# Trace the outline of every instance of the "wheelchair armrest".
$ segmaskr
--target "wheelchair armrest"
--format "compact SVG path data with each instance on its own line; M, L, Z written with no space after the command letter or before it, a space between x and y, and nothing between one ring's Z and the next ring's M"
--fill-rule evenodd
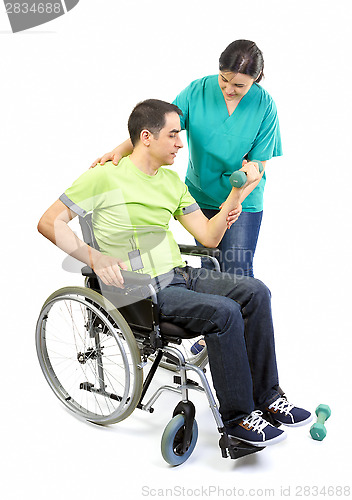
M178 244L181 254L188 255L202 256L219 257L220 255L220 250L217 248L212 248L202 247L194 245L188 245Z
M136 285L145 286L151 284L152 280L150 275L148 274L137 273L137 272L121 270L121 273L123 278L126 285Z
M89 278L97 277L94 271L88 266L84 266L81 270L81 274L86 277L91 277Z
M145 286L150 284L152 280L150 275L146 274L140 274L135 272L129 271L121 270L121 273L124 280L124 285L128 286L133 285ZM88 277L97 277L96 273L88 266L84 266L81 270L82 275Z

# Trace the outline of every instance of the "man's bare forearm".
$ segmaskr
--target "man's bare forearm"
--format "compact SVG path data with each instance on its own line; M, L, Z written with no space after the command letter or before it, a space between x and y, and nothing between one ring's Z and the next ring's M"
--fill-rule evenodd
M221 210L215 216L208 220L207 227L207 238L206 246L215 247L219 244L225 233L227 229L228 217L229 212L235 209L241 201L242 193L243 189L233 188L232 189L226 201L223 204ZM203 242L200 243L204 244Z
M123 278L120 271L121 268L126 270L127 268L124 262L114 257L110 257L91 247L77 237L68 225L74 214L64 206L60 200L57 200L47 211L42 217L38 225L38 229L40 233L65 252L91 267L100 278L104 284L111 286L123 287Z
M246 184L240 188L233 187L229 195L223 204L221 210L215 216L208 220L201 210L196 211L186 215L179 216L178 219L188 232L190 232L203 246L215 247L219 244L227 229L229 216L230 212L236 209L242 199L244 188L259 181L259 173L258 168L254 165L249 163L243 166L241 170L245 172L247 177Z
M264 174L266 163L266 161L262 161L264 162L261 162L264 168L263 171L259 174L260 176L260 178L255 182L245 187L241 196L241 198L240 202L242 203L245 199L259 184Z
M39 222L38 227L39 232L62 250L82 262L91 267L93 267L93 263L100 252L90 247L76 236L65 221L61 220L50 221L44 219Z

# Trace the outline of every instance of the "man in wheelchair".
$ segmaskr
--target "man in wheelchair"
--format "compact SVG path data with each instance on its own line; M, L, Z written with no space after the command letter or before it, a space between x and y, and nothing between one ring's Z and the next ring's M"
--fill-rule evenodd
M207 348L211 373L220 407L220 413L228 435L255 446L274 444L285 438L285 432L263 418L263 411L272 415L273 422L291 426L303 425L312 419L310 413L289 403L279 390L269 289L257 279L186 266L168 225L172 215L205 247L217 247L227 228L236 218L235 212L244 189L256 183L260 177L258 166L255 162L249 162L241 169L247 174L247 183L241 188L233 188L218 214L208 220L175 172L161 166L172 165L182 143L179 136L181 111L174 105L158 100L148 100L138 104L129 116L128 129L135 150L116 166L110 162L89 170L76 180L45 213L38 224L38 230L47 238L67 253L91 267L105 286L123 288L125 283L120 270L148 273L152 278L162 319L204 336ZM67 224L77 215L84 216L92 211L94 234L100 250L90 247L75 235Z

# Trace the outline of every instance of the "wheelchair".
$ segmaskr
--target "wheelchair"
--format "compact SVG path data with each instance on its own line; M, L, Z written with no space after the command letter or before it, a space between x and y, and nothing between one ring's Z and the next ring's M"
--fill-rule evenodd
M180 399L162 435L161 446L162 455L167 463L174 466L184 463L191 455L196 445L198 434L198 427L195 418L195 408L189 397L189 392L195 390L205 394L220 435L219 444L223 458L236 459L259 451L265 448L250 445L227 435L218 407L205 374L205 367L208 361L206 347L198 354L192 355L189 348L195 341L198 334L184 329L174 324L159 320L157 297L149 275L123 271L125 285L123 290L108 286L103 291L94 271L86 265L81 271L85 279L85 287L65 287L54 292L45 302L40 313L36 328L36 347L40 366L50 387L63 404L78 417L99 425L110 425L121 421L129 416L136 408L151 413L155 410L153 406L164 390L180 394ZM173 382L158 388L146 401L147 392L158 368L167 369ZM216 258L218 250L192 246L180 245L181 254L187 255L208 256L218 266ZM79 220L85 242L98 249L92 230L91 214ZM197 374L198 382L188 378L190 372ZM152 363L144 380L144 367Z

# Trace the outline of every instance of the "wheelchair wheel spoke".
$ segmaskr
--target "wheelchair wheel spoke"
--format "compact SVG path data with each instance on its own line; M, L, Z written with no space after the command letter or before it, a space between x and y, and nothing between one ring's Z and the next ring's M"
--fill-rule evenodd
M107 312L105 308L106 301L96 292L76 287L60 290L51 296L44 305L38 321L36 335L38 357L46 379L55 393L69 409L91 421L106 424L121 420L130 414L138 402L142 386L142 375L137 366L140 361L140 354L133 335L124 319L113 307Z

